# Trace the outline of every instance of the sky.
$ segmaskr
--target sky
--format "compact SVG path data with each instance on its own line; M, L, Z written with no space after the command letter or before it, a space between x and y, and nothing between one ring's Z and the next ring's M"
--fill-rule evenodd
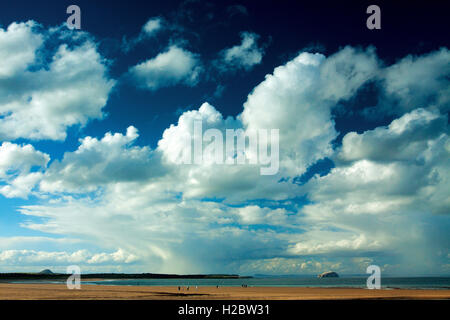
M450 140L449 136L450 78L449 26L444 3L432 0L428 6L409 1L377 2L381 10L381 29L368 30L366 9L372 2L276 1L29 1L19 0L0 4L0 272L33 272L48 268L63 273L69 265L79 265L82 272L114 272L278 274L315 274L330 270L345 274L365 274L367 266L377 264L386 275L450 275ZM279 131L276 139L266 143L274 156L277 149L277 169L273 174L263 175L251 149L243 151L244 164L210 163L179 163L182 156L191 150L184 137L196 138L195 123L225 138L227 130L238 130L242 133ZM66 8L74 3L81 9L81 29L68 28ZM203 157L217 155L217 149L204 148ZM203 146L214 140L203 137Z

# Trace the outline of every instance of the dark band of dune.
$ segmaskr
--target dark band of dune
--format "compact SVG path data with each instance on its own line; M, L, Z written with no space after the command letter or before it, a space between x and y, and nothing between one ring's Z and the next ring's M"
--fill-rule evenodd
M450 299L450 290L415 290L409 289L375 290L348 288L315 288L293 287L249 287L245 288L239 287L200 287L180 290L176 287L166 286L124 286L82 285L80 290L70 290L63 284L16 284L2 283L0 287L0 300L121 300L172 300L176 299L207 300L328 300L351 299Z

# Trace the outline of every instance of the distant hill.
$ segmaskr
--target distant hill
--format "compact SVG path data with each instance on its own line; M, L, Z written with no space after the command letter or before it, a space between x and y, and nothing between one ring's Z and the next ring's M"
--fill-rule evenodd
M49 275L53 275L54 273L49 269L45 269L41 271L40 270L39 274Z

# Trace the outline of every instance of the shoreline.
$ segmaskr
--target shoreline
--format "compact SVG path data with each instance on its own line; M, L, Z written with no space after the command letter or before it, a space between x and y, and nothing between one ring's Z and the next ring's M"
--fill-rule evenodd
M189 291L184 286L181 291L175 286L119 286L111 285L81 284L81 290L68 290L65 284L11 283L0 283L0 300L365 300L369 299L384 300L392 300L428 299L435 300L450 299L450 289L387 289L373 290L358 288L280 287L215 287L211 286L191 287Z
M85 278L81 277L80 282L86 285L100 286L135 287L186 287L187 284L126 284L110 284L116 281L135 281L138 279L132 278L109 279L101 278ZM261 287L266 288L279 288L328 289L332 290L347 289L355 289L368 290L366 286L360 285L339 285L335 286L331 285L327 286L301 285L280 285L276 284L272 285L268 284L251 284L246 286L249 288L257 288ZM38 279L34 280L30 279L0 279L0 284L38 284L42 285L51 284L58 284L65 285L67 279L56 279L52 280L48 279ZM380 290L434 290L441 291L450 290L450 286L419 286L415 287L411 286L400 286L382 285ZM238 288L242 287L242 284L219 284L220 288L225 287ZM216 287L216 284L188 284L191 288L196 286L200 287ZM141 279L144 280L155 280L153 279Z
M119 280L137 280L135 279L115 279L81 278L79 282L85 285L100 286L135 287L167 287L169 288L178 287L178 285L152 285L148 284L144 285L122 284L121 285L113 284L107 284ZM335 290L344 289L356 289L367 290L367 288L363 286L309 286L287 285L248 285L247 288L291 288L314 289L331 289ZM25 279L23 280L0 280L0 284L38 284L42 285L51 284L58 284L65 285L67 280L58 279L56 280L31 280ZM436 291L445 290L450 290L450 287L405 287L383 286L382 285L381 290L438 290ZM222 289L224 287L239 288L243 285L228 285L219 284ZM200 288L217 287L214 285L196 285ZM187 285L180 285L181 288L185 288ZM190 287L195 287L195 285L190 285Z

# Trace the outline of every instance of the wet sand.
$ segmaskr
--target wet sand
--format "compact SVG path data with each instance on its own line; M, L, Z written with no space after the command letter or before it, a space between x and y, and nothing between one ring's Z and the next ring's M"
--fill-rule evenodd
M423 290L401 289L389 289L375 290L348 288L315 288L293 287L249 287L245 288L239 287L197 287L191 287L188 292L185 287L179 292L177 287L165 286L120 286L90 285L82 284L80 290L68 290L65 284L24 284L0 283L0 300L124 300L172 300L176 299L181 300L296 300L328 300L351 299L450 299L450 290Z

